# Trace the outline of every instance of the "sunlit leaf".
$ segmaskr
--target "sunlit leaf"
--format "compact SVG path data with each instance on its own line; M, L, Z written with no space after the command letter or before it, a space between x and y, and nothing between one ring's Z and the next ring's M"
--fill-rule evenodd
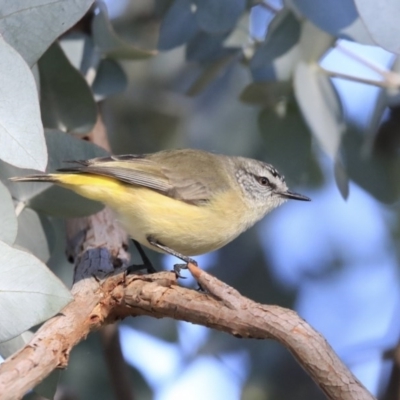
M245 9L246 4L245 0L194 0L194 4L196 4L197 8L195 13L198 24L201 29L207 32L215 34L227 32L234 28L240 16Z
M81 72L82 76L86 76L88 69L93 67L100 57L100 55L94 53L98 52L92 38L86 34L81 32L72 32L62 37L59 44L67 58L74 68Z
M375 42L380 46L393 53L400 54L400 44L398 38L400 34L400 26L398 22L398 17L400 14L400 2L397 0L381 0L377 1L355 0L354 2L366 28Z
M0 158L13 165L23 168L34 168L38 170L44 170L47 163L47 154L40 113L38 94L34 78L28 66L18 53L0 37L0 86L1 90L0 103Z
M288 3L293 5L294 7L318 28L336 37L347 38L359 41L364 44L373 44L365 28L361 22L353 0L326 0L322 1L308 0L292 0Z
M304 117L313 134L319 143L322 149L333 159L335 160L345 126L343 120L341 104L338 96L333 86L328 77L319 70L317 64L307 64L301 61L297 66L295 73L294 80L295 95Z
M48 0L12 0L12 1L0 1L0 33L6 41L16 49L30 66L34 65L40 57L46 50L62 33L66 31L78 21L86 13L93 1L94 0L64 0L60 1Z
M10 193L6 187L0 182L0 240L8 244L12 245L14 242L17 235L17 230L18 226L13 203Z
M68 216L80 216L89 215L99 211L104 207L101 204L85 198L76 194L69 190L46 183L30 182L8 182L7 184L14 197L19 200L25 201L30 208L53 215ZM72 160L80 160L103 156L108 154L105 150L89 142L75 138L68 134L54 130L46 130L46 139L49 150L50 157L47 172L53 172L57 169L66 166L65 161ZM20 176L32 174L35 171L20 170L1 166L0 171L3 179L7 179L12 176Z
M195 35L198 30L198 28L192 4L190 0L175 0L164 16L161 23L159 36L158 47L161 50L168 50L186 43Z
M41 107L43 123L46 128L52 128L82 134L91 130L96 122L97 114L97 108L91 91L86 81L79 71L72 66L58 44L54 43L43 56L39 61L40 78L41 88Z
M104 3L99 2L97 5L99 12L94 17L92 23L92 33L93 39L96 44L108 58L125 59L131 59L131 60L148 58L154 56L158 52L153 50L146 50L132 45L119 38L115 32L108 18L107 10Z
M44 321L58 312L73 299L69 291L47 267L35 257L23 251L15 249L0 241L0 308L2 311L0 314L0 341L6 341L17 336L31 327Z
M308 63L314 62L318 62L328 50L332 47L336 40L334 36L321 30L314 25L308 21L304 21L302 25L300 41L300 46L301 58Z

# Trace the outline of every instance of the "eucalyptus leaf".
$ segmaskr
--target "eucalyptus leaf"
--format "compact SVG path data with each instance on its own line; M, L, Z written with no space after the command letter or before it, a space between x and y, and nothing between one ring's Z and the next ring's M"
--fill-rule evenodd
M83 216L92 214L101 210L104 207L99 203L82 197L69 190L46 183L38 182L8 182L8 186L16 199L23 201L32 209L53 215L66 216ZM65 167L65 161L89 159L96 157L104 156L108 154L105 150L89 142L74 137L68 134L55 130L46 130L46 139L49 150L50 157L47 172L53 172L59 168ZM11 168L5 168L1 167L0 170L3 179L13 176L31 175L34 171L23 171Z
M323 151L334 160L338 151L345 126L343 119L341 103L336 91L328 77L320 71L317 64L307 64L301 61L297 66L294 78L294 83L295 95L303 115L314 136L317 140Z
M54 247L54 231L52 228L51 223L43 216L26 206L18 216L18 234L15 241L15 245L28 251L34 255L43 262L46 263L49 258L51 253L50 240L52 240L52 247Z
M240 16L245 11L246 1L244 0L194 0L194 4L196 4L197 8L195 12L196 17L199 27L203 30L210 33L217 34L228 32L234 28Z
M109 58L137 60L138 59L145 59L154 56L158 52L153 50L145 50L127 43L117 36L108 18L108 15L106 7L104 3L100 2L97 4L99 11L94 17L92 23L92 35L95 43L101 50L103 54Z
M12 0L12 1L0 1L0 33L6 41L18 51L30 66L34 65L40 57L46 50L62 33L66 31L82 18L93 2L93 0L64 0L60 1L46 0Z
M380 201L386 203L392 203L399 200L400 194L400 185L398 177L400 173L400 163L397 157L392 157L371 153L367 155L362 152L363 134L354 128L349 128L343 138L342 145L343 160L349 177Z
M288 3L294 6L297 10L317 27L322 30L336 37L356 40L364 44L373 44L367 31L360 20L358 13L353 0L326 0L322 1L308 0L292 0ZM360 2L365 2L365 0Z
M43 263L33 256L23 251L15 249L0 241L0 310L0 342L10 340L33 326L39 324L57 313L73 299L69 291Z
M85 198L69 190L53 185L47 187L35 196L30 198L27 203L32 209L54 215L68 217L75 217L86 216L100 211L104 206L99 203ZM89 142L75 138L68 134L54 130L46 130L46 138L50 155L48 172L52 172L61 167L65 167L65 161L76 160L81 160L104 156L108 154L105 150ZM43 185L43 183L35 183L31 183L33 187ZM15 184L25 185L28 183L16 183Z
M168 50L177 47L186 43L195 35L198 30L197 24L191 0L175 0L164 16L161 23L159 36L158 47L161 50Z
M17 219L15 214L14 205L9 191L0 181L0 240L10 245L14 243L17 233L18 226Z
M258 68L265 64L269 64L275 59L289 51L299 41L300 35L300 23L294 15L294 14L286 9L277 14L269 26L266 38L262 44L257 48L251 61L251 68Z
M29 67L18 53L0 37L0 86L1 90L0 103L0 159L21 168L32 168L43 171L47 163L47 154L40 112L38 95L34 78Z
M230 65L238 58L239 52L237 51L233 51L228 54L224 56L207 66L196 80L191 86L187 92L187 96L196 96L206 88L210 83L216 79L225 72Z
M201 62L199 63L213 61L221 56L224 50L223 46L223 42L226 36L225 34L221 35L211 35L205 32L199 31L188 43L186 49L186 58L188 61Z
M103 59L100 63L97 70L96 77L93 83L92 88L96 101L101 101L107 97L124 91L127 86L128 82L126 75L124 71L118 63L113 60L109 59Z
M354 2L365 26L375 43L389 51L400 55L400 44L398 39L400 34L400 27L398 17L400 14L400 2L397 0L383 0L377 1L355 0Z
M89 69L98 64L100 57L94 43L92 38L86 34L81 32L72 32L60 38L59 44L65 55L74 68L81 72L82 76L86 76Z
M244 89L240 95L240 100L245 103L263 105L267 107L271 107L276 105L280 101L287 99L292 95L293 91L291 82L287 81L281 81L279 82L255 82L250 84Z
M321 30L317 27L308 21L304 21L302 25L300 41L300 46L301 58L308 63L319 62L324 55L334 44L336 40L334 36Z
M39 65L41 88L41 107L43 123L46 128L51 128L83 134L91 130L96 122L97 114L97 108L91 91L86 81L79 71L72 66L58 44L54 43L47 51L39 61Z
M345 200L348 198L349 194L349 178L343 164L339 158L338 157L335 161L334 166L334 173L336 184L342 196Z
M29 342L33 335L32 331L27 331L9 340L0 343L0 354L4 359L10 356L22 348L25 344Z
M290 182L297 184L304 183L307 177L310 165L311 151L311 135L295 102L292 98L292 101L283 101L274 108L265 109L260 113L258 122L262 136L265 141L265 153L266 159L280 170L284 171Z

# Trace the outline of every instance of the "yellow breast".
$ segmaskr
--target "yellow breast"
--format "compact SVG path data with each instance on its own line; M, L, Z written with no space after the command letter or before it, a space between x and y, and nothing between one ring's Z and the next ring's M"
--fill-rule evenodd
M191 256L208 252L219 248L232 240L254 222L255 215L235 192L219 192L214 199L203 205L193 205L166 196L147 188L123 184L113 179L99 176L79 175L64 175L63 185L86 197L100 201L111 207L117 214L118 221L122 224L131 237L140 243L155 250L147 241L147 236L151 235L159 242L184 255Z

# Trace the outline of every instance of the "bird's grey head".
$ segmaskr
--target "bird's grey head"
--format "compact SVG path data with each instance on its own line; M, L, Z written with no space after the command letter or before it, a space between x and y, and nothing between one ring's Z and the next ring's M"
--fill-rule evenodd
M263 211L264 215L287 200L290 199L309 201L308 197L289 191L285 179L272 165L256 160L244 158L239 158L236 167L235 176L250 206L255 207Z

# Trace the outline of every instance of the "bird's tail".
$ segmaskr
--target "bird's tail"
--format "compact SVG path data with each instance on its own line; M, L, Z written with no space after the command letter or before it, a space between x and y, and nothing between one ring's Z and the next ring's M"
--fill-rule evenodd
M15 177L9 178L10 181L17 182L31 182L35 181L39 182L50 182L55 183L60 182L58 178L59 174L38 174L36 175L31 175L20 177Z

